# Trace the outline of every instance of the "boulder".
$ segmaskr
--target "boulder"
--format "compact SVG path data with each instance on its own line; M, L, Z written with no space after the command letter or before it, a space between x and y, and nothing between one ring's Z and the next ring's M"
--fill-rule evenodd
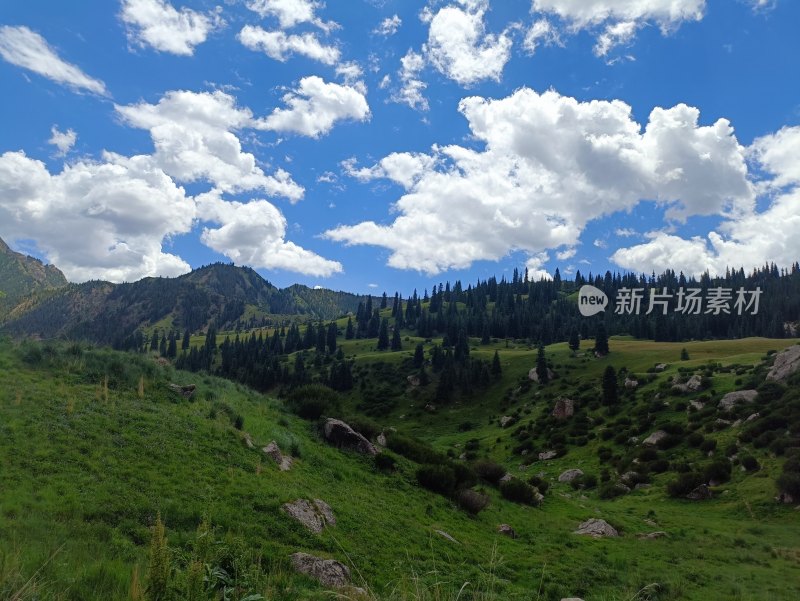
M651 540L660 538L668 536L666 532L662 531L657 531L649 533L641 533L637 535L637 538L645 540Z
M580 524L578 528L575 532L577 534L591 536L595 538L606 537L615 537L619 536L618 531L605 521L601 519L592 518Z
M418 375L409 375L407 378L407 382L410 386L415 387L421 386L420 385L421 381Z
M440 530L435 530L436 533L447 540L456 544L460 544L459 542L448 533L444 531Z
M557 456L557 452L553 450L548 450L550 451L545 451L538 454L538 459L541 460L549 460L554 458Z
M505 428L509 426L514 424L516 422L516 418L515 418L511 416L504 416L500 418L499 423L502 428Z
M179 385L172 383L168 387L173 391L185 398L188 399L192 397L196 389L196 385L193 384L189 385Z
M754 421L760 417L760 413L756 413L752 414L746 418L745 423L749 423L753 421Z
M250 434L245 432L242 436L242 439L245 445L248 449L253 449L255 448L255 444Z
M510 473L506 473L505 475L500 478L499 483L503 483L511 481L514 477Z
M517 538L517 535L514 529L508 524L500 524L497 529L498 532L513 539Z
M703 384L701 376L697 374L695 374L688 379L685 383L680 383L676 382L673 387L679 390L684 393L697 392L703 388Z
M377 444L383 447L387 447L387 440L384 432L382 432L377 436L376 440Z
M790 493L782 490L776 498L777 501L784 504L791 504L795 503L794 496Z
M689 401L689 406L694 408L699 411L700 410L701 410L705 407L704 403L698 400L694 399L693 399Z
M725 411L728 411L740 403L752 404L756 399L759 393L755 390L741 390L728 393L721 399L718 405L718 409Z
M282 508L288 515L302 524L314 533L321 533L326 526L332 526L336 524L336 519L330 506L322 500L316 499L312 503L305 499L299 499L293 502L284 504Z
M649 445L657 445L660 441L664 439L668 436L667 432L661 430L657 430L659 431L654 432L643 441L642 444Z
M330 418L326 420L323 430L325 439L331 444L339 448L350 450L360 453L374 456L379 452L374 445L362 435L354 430L347 424L340 420Z
M432 413L436 412L436 407L433 403L429 403L424 406L424 410L430 413Z
M796 345L787 348L776 355L773 365L765 378L769 381L775 381L779 382L785 380L800 368L800 345Z
M558 480L560 482L570 482L583 475L584 474L582 470L576 468L565 471L559 475Z
M639 386L639 382L635 379L630 378L626 378L625 382L624 383L625 388L631 389L635 389Z
M621 482L628 486L635 485L641 476L638 472L632 471L628 471L623 474L620 478Z
M328 559L324 559L300 552L290 555L292 565L297 572L303 574L307 575L315 579L324 586L334 588L343 588L350 584L350 569L339 561Z
M661 364L656 364L654 368L656 372L663 372L668 366L668 364L664 363L659 363Z
M693 500L697 501L702 500L707 500L712 498L712 494L709 488L706 484L701 484L689 493L684 497L689 500Z
M291 457L282 453L277 443L273 439L267 446L263 447L262 451L276 463L281 471L290 471L293 461Z
M574 415L575 402L571 399L565 398L558 398L552 412L553 416L560 420L566 419Z
M536 368L531 368L533 369L529 370L528 377L530 380L539 383L539 376L537 372ZM548 381L552 381L554 379L556 374L549 368L547 368Z

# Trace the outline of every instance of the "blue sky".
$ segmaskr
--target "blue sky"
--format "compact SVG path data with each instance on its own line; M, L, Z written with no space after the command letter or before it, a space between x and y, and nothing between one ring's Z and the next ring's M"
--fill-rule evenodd
M73 282L90 279L133 280L150 275L174 276L215 260L251 265L279 287L296 282L358 292L420 289L448 280L473 281L527 266L533 276L619 269L648 272L670 268L690 273L775 262L784 267L800 258L800 78L799 3L788 0L357 0L340 1L286 0L86 0L74 3L34 0L0 4L0 236L15 248L57 264Z

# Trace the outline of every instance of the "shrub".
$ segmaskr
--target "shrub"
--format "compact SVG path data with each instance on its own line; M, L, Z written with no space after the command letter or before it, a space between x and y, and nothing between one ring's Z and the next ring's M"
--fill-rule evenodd
M533 487L521 480L513 478L500 484L500 491L502 496L508 500L515 502L531 505L538 504L536 500L536 492Z
M697 432L694 432L687 437L687 444L691 447L696 448L701 446L705 441L705 439L703 435Z
M726 446L725 451L725 455L726 457L730 457L737 454L738 450L738 446L735 442L731 442Z
M236 429L241 431L243 429L244 425L244 419L242 415L238 414L235 418L234 420L234 424L233 424Z
M487 494L467 488L460 491L457 496L458 505L463 509L472 515L476 515L490 504L490 498Z
M287 399L287 404L291 411L295 413L303 419L312 420L318 419L323 415L329 415L339 408L339 395L332 389L326 386L319 384L309 384L297 388L290 393Z
M382 471L391 472L395 470L396 466L396 462L395 458L390 455L383 453L378 453L374 458L375 465L378 470Z
M717 441L713 439L705 439L700 446L700 450L705 453L708 453L715 450L717 446Z
M387 448L413 461L424 464L439 464L447 462L447 458L423 442L413 438L393 432L387 434Z
M661 473L665 472L669 470L670 466L669 462L665 459L657 459L652 461L647 464L648 471L655 473Z
M476 473L473 469L466 465L458 463L454 463L452 466L456 479L456 489L461 489L470 488L478 483L478 477Z
M731 463L726 459L721 459L713 462L705 468L703 475L706 482L716 481L720 483L729 481L731 474Z
M469 421L465 421L460 424L458 428L460 432L464 432L469 431L474 429L474 427L475 427L473 423Z
M611 499L625 494L627 491L618 484L609 481L602 484L598 490L598 496L602 499Z
M741 463L745 470L750 471L757 471L761 468L758 462L752 455L746 455L741 458Z
M438 464L432 465L424 465L419 468L416 473L416 477L419 484L423 487L434 492L448 496L452 495L455 489L456 483L456 475L454 471L450 466Z
M497 485L506 472L504 467L489 459L483 459L475 462L472 466L475 473L482 479L492 484Z
M677 479L667 484L667 491L670 496L675 497L683 497L699 486L704 483L703 475L697 472L686 472L680 474Z
M758 399L759 403L764 403L782 398L783 395L786 391L786 387L778 382L769 381L762 384L757 388L758 394Z
M382 430L381 426L376 422L368 417L355 415L347 418L344 421L356 431L361 434L366 438L370 440L374 439Z
M800 498L800 473L796 472L784 472L777 480L777 485L780 491L789 494L795 499Z

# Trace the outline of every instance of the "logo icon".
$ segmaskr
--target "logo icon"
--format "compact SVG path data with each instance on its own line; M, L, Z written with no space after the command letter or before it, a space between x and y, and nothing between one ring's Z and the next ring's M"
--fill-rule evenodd
M585 317L590 317L604 311L608 304L608 297L602 290L590 285L585 285L580 288L578 295L578 304L581 315Z

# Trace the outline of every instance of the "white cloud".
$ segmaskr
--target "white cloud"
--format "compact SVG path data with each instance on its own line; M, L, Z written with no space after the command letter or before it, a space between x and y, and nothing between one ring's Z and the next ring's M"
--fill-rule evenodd
M419 78L419 74L424 67L425 63L423 56L410 49L401 60L401 68L399 72L399 76L401 83L401 88L392 94L391 100L395 102L406 104L413 109L418 110L427 111L429 107L428 101L423 94L427 84Z
M277 131L292 132L316 138L329 132L337 121L346 120L364 121L370 118L370 110L361 85L354 87L325 82L318 76L302 78L297 89L286 94L282 99L288 108L276 109L263 122L264 128Z
M356 168L354 159L345 160L342 164L346 174L361 181L367 181L383 178L392 180L408 189L412 188L419 178L432 168L436 159L423 153L392 153L370 168Z
M656 23L665 35L672 31L686 21L698 21L703 18L706 6L706 0L532 0L532 10L537 13L550 15L560 19L568 32L574 33L586 29L590 30L601 29L593 52L598 56L606 56L615 46L628 44L632 41L638 29L648 23Z
M488 0L459 0L464 9L454 5L441 8L430 20L428 39L424 49L427 60L444 75L462 85L468 86L486 79L500 80L505 64L510 60L512 41L505 33L488 35L485 31L484 16L488 6Z
M567 260L575 256L577 252L576 248L572 247L560 252L558 252L556 256L558 260L563 261Z
M550 259L547 253L542 252L529 257L526 262L526 267L529 279L533 281L552 280L552 277L548 271L544 268L544 264Z
M341 76L347 85L356 86L363 77L363 71L358 63L351 61L341 63L336 66L336 75Z
M285 218L277 208L266 200L256 199L245 203L224 201L215 192L198 197L198 211L202 221L212 221L221 225L217 228L204 228L201 237L202 242L212 249L226 256L236 263L250 265L257 268L280 269L321 277L326 277L343 271L341 263L326 259L285 239L287 222Z
M699 111L685 105L653 110L645 130L632 119L631 107L620 101L580 102L552 91L540 94L524 87L504 99L465 98L458 107L469 123L472 138L484 144L483 151L457 146L433 147L424 164L409 178L390 174L382 162L366 171L353 168L361 178L393 177L408 188L392 209L398 215L387 226L370 221L328 230L326 237L349 244L370 244L390 249L389 266L434 274L449 268L464 268L478 260L497 260L517 249L533 255L552 248L575 246L586 224L593 219L635 206L640 200L653 200L667 206L675 218L721 213L741 214L753 207L754 191L748 180L743 148L738 144L728 121L720 120L710 126L698 126ZM413 155L400 155L406 163Z
M390 36L394 35L402 24L402 20L396 13L391 17L386 17L373 32L385 36Z
M604 240L598 238L593 241L593 246L597 247L595 248L605 249L609 246L608 245Z
M617 228L614 232L616 236L623 237L631 237L639 235L636 231L630 228Z
M85 90L104 96L108 94L104 83L87 75L79 68L62 60L55 51L41 35L24 26L14 27L5 25L0 27L0 56L9 63L32 71L75 90Z
M128 158L106 153L103 163L81 161L64 167L61 173L52 176L43 163L29 158L22 152L8 152L0 156L0 233L6 239L35 239L40 250L73 281L100 279L115 281L134 280L147 276L174 276L189 271L189 265L179 257L162 251L163 241L170 236L189 232L195 215L194 203L167 175L153 166L147 157Z
M325 23L316 16L316 10L323 7L322 3L311 0L252 0L246 4L249 9L257 13L263 18L270 16L277 18L282 29L287 29L303 23L311 23L326 31L337 26L334 22Z
M560 36L557 29L553 26L549 20L545 19L539 19L529 28L523 42L523 46L528 53L532 54L540 44L551 45L561 45Z
M775 176L770 183L774 186L800 185L800 137L800 126L794 127L785 127L775 134L756 139L749 150L750 156L762 165L763 169Z
M301 55L328 65L333 65L337 63L340 57L340 51L335 47L322 44L314 33L288 34L282 31L267 31L257 26L245 25L238 35L238 38L242 44L250 50L263 52L275 60L284 62L293 55Z
M303 188L293 181L288 173L279 169L272 175L266 175L258 164L254 155L243 151L240 140L233 132L248 128L265 129L264 122L254 119L251 110L237 107L235 97L220 91L199 93L187 91L170 91L156 105L143 103L115 108L127 124L150 131L155 147L155 152L152 157L158 167L171 176L182 182L211 181L215 187L224 192L234 192L260 189L271 195L281 195L295 202L303 197Z
M184 56L192 56L196 46L203 43L214 29L222 25L221 19L215 14L207 15L184 7L178 10L165 0L123 0L121 17L128 27L128 36L132 43L141 46L150 46L156 50Z
M72 149L75 144L77 139L77 135L75 131L69 128L66 132L61 132L55 124L51 128L51 137L47 142L58 149L56 156L63 157Z

